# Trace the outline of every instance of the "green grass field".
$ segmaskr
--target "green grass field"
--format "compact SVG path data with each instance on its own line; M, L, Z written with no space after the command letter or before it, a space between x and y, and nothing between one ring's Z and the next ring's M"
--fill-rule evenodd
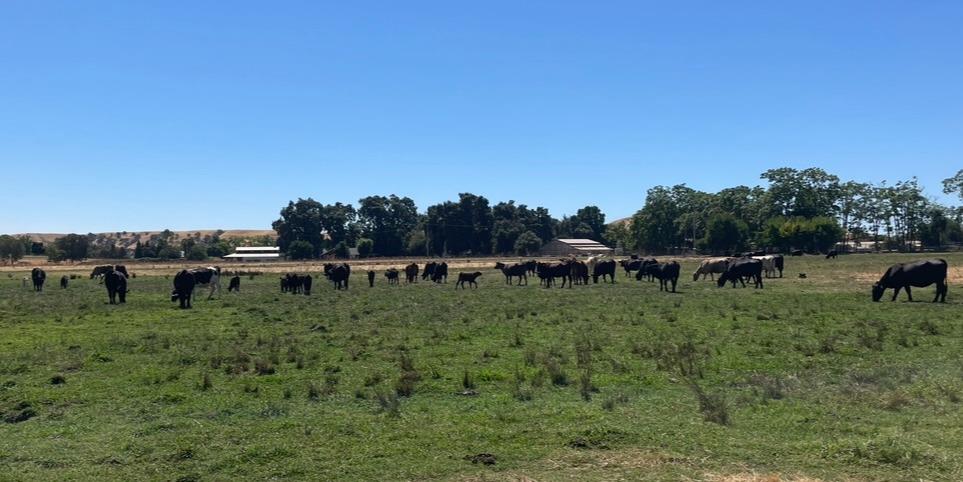
M357 272L349 292L338 292L319 279L310 298L279 293L276 275L242 279L242 293L195 301L194 310L180 311L169 300L170 281L162 276L132 278L127 305L109 306L102 286L81 278L62 291L53 272L43 294L20 288L21 273L0 274L0 454L0 480L122 479L127 480L261 480L269 478L323 480L612 480L751 480L765 477L866 480L962 480L963 471L963 298L955 281L963 254L944 255L953 271L947 304L931 304L934 288L914 289L917 302L871 303L869 286L889 264L922 256L856 255L829 261L817 257L787 258L786 278L767 281L765 290L718 288L710 281L691 282L695 261L685 262L678 294L659 293L657 284L619 277L616 285L577 286L571 290L505 286L500 272L486 271L479 290L455 292L453 283L388 286L381 275L372 290Z

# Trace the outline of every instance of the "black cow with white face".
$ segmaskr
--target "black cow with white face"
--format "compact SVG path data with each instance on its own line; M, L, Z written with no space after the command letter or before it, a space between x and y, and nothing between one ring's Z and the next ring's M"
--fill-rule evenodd
M895 301L901 289L905 289L909 301L912 301L911 287L925 287L936 283L936 295L932 302L945 302L948 289L947 281L948 263L943 259L932 259L906 263L901 263L891 266L884 274L878 282L873 285L872 298L874 302L879 301L882 297L886 289L891 288L895 289L891 301Z

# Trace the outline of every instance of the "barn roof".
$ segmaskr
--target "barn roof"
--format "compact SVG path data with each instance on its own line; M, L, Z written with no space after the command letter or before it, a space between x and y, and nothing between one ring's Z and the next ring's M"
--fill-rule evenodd
M580 251L592 251L607 252L613 249L599 242L590 239L578 238L559 238L554 240L569 246Z
M256 252L264 252L268 253L275 252L280 252L280 247L263 246L265 247L239 247L235 248L235 253Z
M256 258L271 259L275 259L280 258L280 253L234 253L227 255L223 256L224 259L252 259Z

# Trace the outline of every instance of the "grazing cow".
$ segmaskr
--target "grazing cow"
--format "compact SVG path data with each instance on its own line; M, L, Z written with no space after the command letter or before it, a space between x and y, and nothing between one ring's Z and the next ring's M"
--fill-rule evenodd
M568 262L562 262L557 264L543 263L538 263L537 269L537 273L541 281L545 283L546 289L555 283L555 278L562 278L562 283L561 288L564 288L567 282L570 289L572 286L572 264Z
M68 286L68 280L69 280L68 276L65 275L61 277L60 282L60 287L65 290Z
M790 252L790 256L803 256L804 252L801 250L793 250Z
M680 274L681 265L676 261L670 261L666 263L659 263L649 268L649 272L660 282L660 291L669 291L669 285L671 282L671 290L674 294L676 291L676 287Z
M656 259L652 258L647 258L642 260L640 267L636 274L636 280L641 280L647 277L650 282L655 280L655 271L657 270L659 263Z
M399 273L397 269L393 268L388 268L384 274L388 281L388 285L394 284L398 284Z
M195 281L195 286L200 285L210 285L210 290L208 300L212 299L212 298L216 292L220 291L220 267L208 267L191 270Z
M465 289L464 283L468 283L470 287L478 288L476 280L483 274L480 272L467 273L459 272L458 277L456 285L456 289L460 286Z
M427 280L429 279L434 280L433 276L436 268L438 264L437 262L430 262L426 264L421 276L422 280Z
M763 264L760 260L749 258L739 258L730 261L726 270L717 281L717 285L721 287L725 286L726 282L731 282L735 289L737 280L745 287L746 286L745 279L747 278L755 280L754 288L763 288L762 268Z
M835 250L831 250L825 255L825 259L836 259L838 255L838 254L837 250L833 249Z
M334 285L337 290L348 289L350 274L350 266L346 263L339 263L335 264L327 263L324 266L324 274Z
M615 284L616 261L611 259L606 260L601 260L596 262L592 272L593 282L597 284L601 276L603 283L605 280L605 276L609 277L611 283Z
M38 267L36 267L31 270L31 278L34 290L37 292L42 292L46 277L45 271Z
M237 274L230 279L228 291L231 292L239 292L241 279Z
M176 274L173 281L174 288L172 292L171 301L179 301L180 309L187 309L191 308L191 300L194 288L196 284L195 276L192 272L185 269Z
M437 264L432 275L432 281L439 283L447 283L448 270L448 266L446 262L442 262Z
M879 301L887 288L895 289L891 301L895 301L901 289L905 289L909 301L912 301L911 287L925 287L936 283L936 295L932 302L945 302L948 289L947 281L948 263L943 259L932 259L906 263L893 264L872 288L872 298L874 302Z
M774 267L778 270L779 274L779 278L783 278L784 262L784 255L779 254L774 255Z
M766 277L771 278L775 277L776 272L775 261L775 256L769 255L763 256L753 256L750 258L762 261L763 271Z
M104 284L108 294L109 304L114 304L117 300L121 304L126 303L127 283L128 275L118 270L103 274Z
M418 265L415 263L406 266L404 269L406 279L406 283L410 284L411 283L416 283L418 275L419 269Z
M371 270L367 270L367 274L369 285L369 287L374 287L375 275L376 277L375 271Z
M714 274L719 273L725 273L728 263L731 258L725 257L715 257L713 258L707 258L702 261L698 269L693 273L693 281L698 281L701 274L703 281L706 275L709 275L712 280L714 280Z
M506 284L511 285L513 276L518 278L518 285L522 285L523 280L527 286L527 266L524 264L519 264L507 265L497 261L494 268L501 270L505 277Z
M574 284L588 285L590 274L590 270L587 263L576 260L569 261L570 267L571 279Z

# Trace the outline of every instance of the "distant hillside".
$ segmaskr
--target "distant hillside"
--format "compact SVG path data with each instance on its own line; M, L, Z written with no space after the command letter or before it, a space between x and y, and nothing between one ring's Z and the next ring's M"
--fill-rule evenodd
M613 226L622 224L626 224L630 223L632 218L630 217L625 217L627 218L623 218L612 221L608 223L607 222L607 226Z
M135 231L130 232L116 232L94 233L95 235L119 241L123 244L128 244L126 242L134 243L138 240L149 240L151 236L160 234L162 231ZM272 238L276 238L276 232L272 230L222 230L220 237L225 238L252 238L268 236ZM172 231L177 239L183 239L191 237L198 238L213 237L219 230L194 230L192 231ZM29 236L34 242L52 243L55 239L66 235L68 233L23 233L23 235Z

